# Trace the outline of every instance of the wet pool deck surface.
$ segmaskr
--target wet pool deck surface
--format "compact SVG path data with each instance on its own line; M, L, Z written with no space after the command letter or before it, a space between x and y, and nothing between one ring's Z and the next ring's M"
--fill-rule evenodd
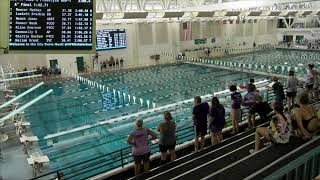
M0 145L2 151L1 152L4 159L0 159L0 179L7 180L20 180L33 178L33 173L32 168L27 162L27 154L24 153L23 146L19 143L17 139L9 139L10 141L11 142L7 141L1 144Z

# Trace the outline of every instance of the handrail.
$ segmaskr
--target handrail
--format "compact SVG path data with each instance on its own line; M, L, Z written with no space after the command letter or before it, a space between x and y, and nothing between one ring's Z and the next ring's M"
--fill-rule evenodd
M294 160L287 164L283 167L277 170L265 178L267 180L273 180L278 179L286 174L302 165L306 165L306 164L310 159L314 160L315 156L319 156L316 160L320 157L320 146L317 146L317 147L313 149ZM318 169L318 172L316 173L319 173L320 169ZM319 140L319 138L318 138L314 140Z
M57 174L57 173L67 169L69 169L76 166L87 163L88 162L96 160L101 158L104 157L114 154L118 154L116 153L127 150L131 148L131 146L129 146L124 148L105 154L100 156L87 160L81 162L65 167L62 168L58 170L51 172L38 176L34 178L31 179L39 179L39 178L53 174ZM191 126L184 128L179 131L176 132L178 132L188 129L192 128L192 126Z
M40 83L33 87L22 93L10 100L1 105L0 104L0 109L1 109L11 104L22 97L34 90L38 88L39 87L45 83L43 82Z
M106 154L83 161L78 163L61 168L57 170L46 173L36 177L32 178L32 180L38 179L51 175L55 175L58 177L60 172L64 172L63 171L80 165L84 165L85 163L92 162L101 158L116 154L120 153L121 157L120 156L120 160L113 161L107 165L117 162L121 161L121 166L123 167L126 163L122 162L127 158L125 157L123 157L123 152L130 149L132 147L130 146L123 148ZM193 128L193 126L189 126L189 127L184 128L177 131L176 134L178 134L178 132L183 132L181 131ZM247 117L245 115L245 113L241 113L240 121L239 123L243 121L243 117ZM267 91L267 97L266 102L269 102L269 98L271 97L269 93L269 91ZM77 173L75 176L86 173L86 172L82 173ZM62 175L65 176L73 173L75 172L73 172ZM76 171L80 171L88 167L85 167L78 170ZM184 138L185 133L178 136L178 137L182 136ZM112 159L108 160L106 160L103 162L112 160ZM243 108L242 111L246 109L248 108ZM106 166L106 164L105 164L102 166L101 167ZM226 114L227 118L229 115L228 113L228 115ZM158 146L154 147L157 148L157 147ZM100 167L100 166L98 167L99 169ZM98 168L93 169L94 170ZM112 169L113 168L109 169L112 170ZM89 172L93 170L88 171ZM90 167L92 166L91 164ZM57 177L53 178L54 179Z
M2 65L0 65L0 69L1 73L0 71L2 77L5 78L5 75Z
M131 147L132 146L129 146L120 150L120 154L121 158L118 160L116 161L121 161L121 167L125 167L123 166L128 163L130 162L125 163L123 162L126 158L133 157L129 154L131 153L124 154L123 152L127 150L129 150L130 153ZM93 169L82 172L82 174L92 171L102 167L106 166L106 164L105 164L100 165L100 166ZM185 134L180 134L182 135L178 135L177 137L177 144L179 144L181 143L178 143L178 140L185 138L185 137L182 136ZM158 148L157 144L151 144L151 150ZM87 166L86 166L76 171L80 171L88 168ZM91 163L89 167L91 167L99 164L101 163L95 163L94 165L92 164ZM70 174L72 174L75 172L69 172L71 173L64 174L64 177ZM191 126L186 129L193 129ZM113 162L111 162L107 164L111 164L115 163ZM75 175L77 176L82 175L80 174ZM192 131L191 130L193 136L193 130ZM120 157L115 157L118 158ZM67 179L69 178L64 178Z
M101 143L90 147L84 148L80 150L77 150L77 152L79 152L94 148L99 146L103 146L102 145L118 141L119 140L125 139L127 136L127 135L123 136L122 136L118 138L105 142L101 142ZM72 153L67 153L62 155L62 156L66 156L67 155L77 153L75 152L70 152ZM182 131L186 129L191 128L189 127L181 129L177 130L179 131ZM56 159L61 157L61 154L60 156L56 156L53 158L51 159ZM175 122L179 122L181 121L177 121Z

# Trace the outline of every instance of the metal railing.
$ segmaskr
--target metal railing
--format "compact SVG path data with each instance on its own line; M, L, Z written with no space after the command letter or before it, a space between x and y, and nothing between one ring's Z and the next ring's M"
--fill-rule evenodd
M39 179L55 179L58 177L63 177L64 180L69 179L84 179L95 176L102 173L121 167L123 167L128 164L134 161L131 154L131 146L129 146L124 148L87 160L71 165L61 168L57 170L40 175L36 177L32 178L32 180ZM177 145L179 145L194 138L194 133L193 126L189 126L176 131L177 139ZM240 123L247 120L247 116L248 110L247 108L242 108L241 111ZM266 98L265 101L269 103L272 101L274 95L268 90L266 94ZM151 149L152 154L159 152L158 144L151 144ZM225 115L227 120L226 125L230 124L230 115L229 113Z
M320 146L318 146L307 153L306 153L273 173L265 178L267 180L288 179L296 180L297 179L312 179L316 176L320 174Z

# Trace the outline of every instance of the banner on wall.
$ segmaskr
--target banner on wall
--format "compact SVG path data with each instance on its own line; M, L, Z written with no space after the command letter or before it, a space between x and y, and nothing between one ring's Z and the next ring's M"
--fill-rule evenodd
M205 38L203 39L196 39L194 40L194 44L197 44L195 45L200 44L206 44L207 43L207 39Z

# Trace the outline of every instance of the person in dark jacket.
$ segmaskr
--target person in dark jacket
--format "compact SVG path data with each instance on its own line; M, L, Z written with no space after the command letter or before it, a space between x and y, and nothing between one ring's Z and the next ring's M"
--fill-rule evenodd
M273 77L273 80L274 84L272 86L273 91L275 95L275 101L278 102L283 103L284 99L285 99L285 95L282 83L278 81L278 78L277 77Z
M220 143L223 139L222 130L224 128L225 124L225 110L224 106L220 104L219 100L217 97L213 97L212 100L211 107L209 113L209 126L211 134L211 141L212 145Z
M194 97L194 106L192 114L193 123L195 131L195 151L198 151L199 140L199 136L201 138L200 140L201 150L205 149L204 148L205 142L205 136L207 133L207 118L209 110L209 106L207 102L201 103L201 98L200 96L196 96L197 97Z

